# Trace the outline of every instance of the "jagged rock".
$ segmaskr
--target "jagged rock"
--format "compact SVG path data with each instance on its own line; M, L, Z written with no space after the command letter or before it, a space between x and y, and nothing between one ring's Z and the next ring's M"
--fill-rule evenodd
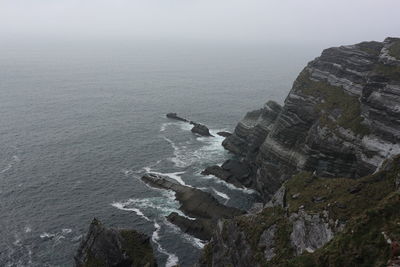
M218 135L224 137L228 137L232 135L232 133L224 131L219 131L221 132L217 132Z
M261 236L259 241L258 246L263 249L264 253L264 258L268 261L269 261L276 255L275 250L275 235L277 230L277 226L276 225L272 225L272 226L265 230Z
M200 173L203 175L213 175L223 180L227 181L230 176L232 176L232 175L229 171L225 170L221 167L217 165L213 165L208 167Z
M145 266L150 267L157 266L153 253L152 247L149 238L145 235L132 230L120 230L104 227L97 219L93 219L86 236L80 245L77 253L75 257L75 266L80 267L98 266L123 267L138 267Z
M320 215L312 215L308 214L303 210L299 210L299 212L291 214L290 219L293 225L293 229L291 235L290 233L290 238L292 245L295 248L297 256L301 254L305 251L309 252L313 252L324 245L328 242L333 238L333 232L330 227L328 223L325 219L320 217Z
M203 136L207 136L211 137L213 136L210 132L207 126L206 126L202 124L191 121L190 124L194 125L192 129L190 130L194 133L196 133Z
M266 203L265 207L285 207L286 205L285 201L286 195L286 190L285 186L281 186L281 188L277 191L276 192L270 200L270 201Z
M168 118L177 120L185 122L190 122L186 119L178 116L177 113L167 113L166 116Z

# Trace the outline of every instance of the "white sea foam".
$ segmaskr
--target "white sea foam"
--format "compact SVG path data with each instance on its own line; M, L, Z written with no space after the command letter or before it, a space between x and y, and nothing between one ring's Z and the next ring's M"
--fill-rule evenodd
M25 232L26 233L30 233L32 230L30 226L26 226L24 230Z
M121 210L130 211L134 211L138 215L144 218L149 221L151 220L141 211L146 211L146 213L154 213L163 216L167 216L173 212L175 212L182 216L192 220L195 219L186 215L181 211L179 209L180 203L176 201L174 192L169 191L165 191L161 197L151 197L142 199L134 198L129 199L123 202L115 202L111 204L113 206Z
M68 228L64 228L63 230L62 228L62 234L68 234L72 232L72 229Z
M161 231L161 227L155 220L154 223L155 230L152 235L152 241L157 245L157 249L159 252L168 256L167 261L165 266L168 267L176 266L179 262L179 258L174 254L169 252L163 248L159 242L160 237L159 234L160 229Z
M45 239L50 239L56 236L54 235L56 234L52 234L50 233L45 232L41 234L40 233L40 238Z
M168 226L176 233L180 235L191 244L200 249L202 249L205 245L206 241L204 241L188 234L181 231L181 229L175 225L169 222L168 220L164 219L164 224Z
M222 192L216 190L215 188L211 187L212 191L219 196L227 200L231 199L230 198L228 195Z
M137 208L132 207L128 207L126 206L130 203L124 202L113 202L115 203L110 204L118 209L126 211L131 211L135 212L138 216L140 216L146 220L149 221L151 220L146 216L144 215L142 211Z
M228 183L221 179L211 175L200 175L205 179L211 179L215 181L215 182L223 185L232 190L236 190L241 191L247 194L258 194L258 192L252 189L246 188L240 188L235 186L235 185Z
M172 140L166 137L163 137L171 146L173 149L173 157L169 158L170 161L174 163L176 167L183 168L188 166L191 165L192 161L192 157L188 154L191 152L187 150L186 147L180 147L175 144Z
M181 175L185 173L184 171L179 172L165 173L153 171L150 167L146 167L144 168L145 172L151 173L162 176L166 176L174 180L183 185L187 185L186 184L182 179L180 176Z

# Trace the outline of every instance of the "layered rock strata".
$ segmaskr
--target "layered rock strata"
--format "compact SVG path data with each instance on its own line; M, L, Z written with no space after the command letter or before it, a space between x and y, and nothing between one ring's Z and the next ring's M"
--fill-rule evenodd
M400 152L400 59L397 48L400 39L388 38L383 42L366 42L354 45L325 49L320 56L308 64L297 78L282 108L270 101L263 109L248 113L236 127L232 136L226 138L223 144L226 149L239 156L242 163L251 167L253 173L243 185L259 190L266 201L280 188L281 184L295 173L302 170L310 171L324 177L342 177L357 178L374 172L385 159Z

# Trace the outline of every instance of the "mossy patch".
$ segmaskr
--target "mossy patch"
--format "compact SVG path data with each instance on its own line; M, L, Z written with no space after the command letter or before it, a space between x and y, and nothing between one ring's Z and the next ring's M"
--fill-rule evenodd
M319 115L321 124L327 127L333 131L336 131L337 126L350 130L357 135L363 136L369 134L369 127L362 123L364 119L361 115L361 106L358 97L350 95L341 87L331 85L326 82L318 81L314 81L310 79L310 75L307 70L303 70L296 80L295 85L304 95L312 96L319 102L315 104L315 110Z
M400 60L400 40L399 40L397 41L396 41L390 46L389 51L389 55L396 58L396 59Z
M287 201L289 212L297 212L300 206L304 206L305 211L312 213L320 213L325 210L329 212L330 218L344 222L348 221L349 219L375 204L393 191L396 177L390 172L380 172L376 174L357 179L339 178L326 178L314 177L310 172L301 172L295 176L286 183L287 193ZM291 197L298 194L295 198Z

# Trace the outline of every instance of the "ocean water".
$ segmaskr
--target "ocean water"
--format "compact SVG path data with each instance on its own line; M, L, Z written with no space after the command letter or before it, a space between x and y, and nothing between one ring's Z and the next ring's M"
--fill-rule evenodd
M196 261L203 243L168 223L165 218L170 212L179 211L179 204L172 193L150 188L140 181L140 176L147 171L166 175L180 183L196 187L209 192L223 203L243 209L249 208L258 196L251 191L238 189L217 179L199 174L208 165L221 163L230 155L221 147L222 137L206 138L191 134L189 125L164 118L167 112L174 112L191 119L208 125L213 133L222 130L232 131L236 123L246 112L261 107L269 98L282 103L299 71L320 52L319 48L302 46L165 44L100 43L44 43L24 44L2 44L0 55L0 266L72 266L74 254L93 217L100 219L107 226L136 229L150 235L160 266L171 266L177 263L188 267Z

